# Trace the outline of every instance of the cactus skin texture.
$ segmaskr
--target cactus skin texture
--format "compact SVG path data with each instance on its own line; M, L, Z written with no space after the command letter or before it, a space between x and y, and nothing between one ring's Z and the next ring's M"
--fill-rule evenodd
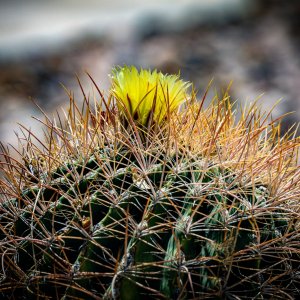
M45 142L35 139L32 132L24 133L22 156L23 161L19 162L3 147L0 214L0 299L281 299L296 299L300 294L300 237L299 222L300 172L297 164L299 143L292 130L281 137L278 121L268 121L269 115L261 112L255 104L242 111L238 120L226 92L220 99L216 98L203 110L204 97L198 102L192 95L179 112L174 110L165 117L141 119L144 124L138 124L128 115L118 109L118 97L106 99L99 90L101 100L92 105L83 93L85 100L82 109L77 107L72 97L66 123L58 125L47 118L43 123L47 130ZM188 84L182 82L184 90Z

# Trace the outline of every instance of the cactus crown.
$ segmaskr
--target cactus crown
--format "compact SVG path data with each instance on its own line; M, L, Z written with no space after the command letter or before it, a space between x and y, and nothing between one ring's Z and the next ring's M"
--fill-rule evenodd
M70 93L70 107L64 124L60 117L56 123L47 117L42 123L47 129L44 143L29 130L20 141L22 161L18 161L3 147L2 178L0 182L0 299L31 299L37 296L46 299L248 299L279 299L299 296L300 227L299 222L300 171L297 163L300 142L292 129L281 137L279 120L269 120L270 114L261 112L256 103L242 110L238 118L227 91L219 99L218 94L204 110L203 103L208 91L199 102L194 94L185 104L182 110L178 110L179 105L185 100L189 83L183 82L176 76L126 67L113 69L111 95L107 101L98 88L100 100L92 104L84 92L83 108L78 107ZM157 130L144 130L157 123Z

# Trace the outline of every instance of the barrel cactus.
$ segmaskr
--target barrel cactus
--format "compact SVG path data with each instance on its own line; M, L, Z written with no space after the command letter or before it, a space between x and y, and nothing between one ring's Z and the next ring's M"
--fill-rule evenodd
M61 116L56 122L47 117L42 122L45 129L45 140L38 139L30 130L20 141L21 160L14 159L7 148L3 147L0 212L0 295L2 299L292 299L300 295L300 233L299 220L300 172L298 164L299 139L292 129L283 136L280 131L280 120L272 120L269 113L262 113L255 102L251 107L235 110L227 92L204 105L207 91L200 100L190 88L190 84L181 80L178 75L165 75L156 71L138 70L134 67L117 67L111 74L111 88L106 98L91 77L100 98L92 102L83 90L84 102L80 109L71 96L70 106L64 122Z

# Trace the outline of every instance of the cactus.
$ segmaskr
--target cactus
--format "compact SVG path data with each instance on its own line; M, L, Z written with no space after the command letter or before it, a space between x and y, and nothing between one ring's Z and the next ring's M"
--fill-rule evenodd
M219 99L217 95L205 109L203 104L208 91L198 102L194 92L188 93L189 83L183 81L176 75L165 75L156 71L138 70L133 67L114 68L111 76L112 86L107 99L94 83L101 99L92 104L83 91L84 103L82 108L78 107L72 97L65 123L52 121L47 117L42 122L45 129L45 141L36 138L32 132L25 132L20 152L22 160L17 160L3 147L0 213L0 245L1 261L0 294L3 299L268 299L293 299L300 295L300 238L299 220L300 172L297 164L299 141L292 129L281 137L280 120L270 120L270 114L261 112L256 103L236 114L227 91Z

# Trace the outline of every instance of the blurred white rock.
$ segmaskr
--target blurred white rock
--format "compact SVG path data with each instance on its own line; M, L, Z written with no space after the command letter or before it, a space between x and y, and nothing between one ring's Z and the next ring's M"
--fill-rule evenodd
M255 2L250 0L153 0L149 1L133 0L89 0L85 1L79 0L39 0L15 1L0 2L0 59L5 59L30 53L51 51L65 45L75 39L81 38L87 35L94 35L98 36L109 35L112 39L121 40L127 39L137 28L143 27L143 20L153 17L163 28L177 30L201 21L219 22L229 16L249 13Z

